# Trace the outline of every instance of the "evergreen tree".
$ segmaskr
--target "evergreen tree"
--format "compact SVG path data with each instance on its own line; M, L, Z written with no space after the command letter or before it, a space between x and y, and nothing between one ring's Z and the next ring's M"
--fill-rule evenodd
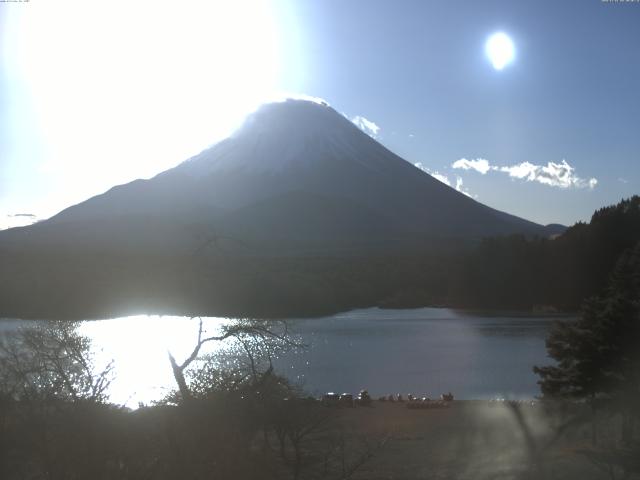
M542 378L539 382L544 396L560 398L587 399L593 406L604 405L627 416L638 416L640 401L640 242L631 250L626 250L619 259L603 295L589 299L584 303L581 317L576 322L558 322L551 331L547 340L547 348L550 356L558 362L555 366L534 367L534 372Z

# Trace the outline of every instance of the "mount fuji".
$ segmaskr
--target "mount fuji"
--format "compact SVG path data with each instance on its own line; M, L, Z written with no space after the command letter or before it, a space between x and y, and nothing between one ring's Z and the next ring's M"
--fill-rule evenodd
M50 219L29 227L14 229L0 233L0 246L18 245L22 247L57 246L85 250L183 252L198 251L214 238L219 247L239 253L356 252L362 249L391 249L517 233L546 236L551 232L545 227L488 207L445 185L393 153L358 128L328 105L302 100L288 100L265 105L250 116L235 134L179 165L148 180L138 180L117 187L63 211Z
M459 246L476 244L482 237L515 234L544 237L556 232L554 226L545 227L483 205L439 181L388 150L327 104L298 100L262 105L233 135L179 165L152 178L120 185L34 225L0 232L0 315L29 318L70 317L105 317L136 312L262 315L296 314L370 305L379 299L382 290L374 282L387 276L390 268L399 271L394 255L430 255L443 264L440 253ZM374 272L370 259L391 258ZM422 276L431 267L419 267L414 276Z

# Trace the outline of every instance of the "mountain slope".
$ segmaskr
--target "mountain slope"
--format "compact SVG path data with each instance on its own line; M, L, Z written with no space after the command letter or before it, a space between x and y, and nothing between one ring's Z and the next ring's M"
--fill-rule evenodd
M198 315L287 316L322 314L355 307L372 306L397 293L422 292L416 297L442 303L449 297L445 278L461 246L473 245L483 237L515 233L548 236L547 228L480 204L440 182L386 149L329 106L294 100L261 106L235 134L174 168L147 180L138 180L109 190L35 225L0 232L0 315L27 318L100 318L139 313Z
M257 251L267 244L274 248L305 249L312 245L316 248L355 245L364 248L368 245L393 248L408 244L416 245L426 239L477 239L485 236L518 233L546 236L544 227L483 205L448 187L391 152L330 107L306 101L289 100L285 102L265 105L252 115L235 134L176 167L148 180L139 180L120 186L68 209L41 224L0 234L0 244L60 244L85 248L175 251L189 252L197 249L202 236L218 235L233 238ZM301 221L307 225L315 222L315 228L300 228Z

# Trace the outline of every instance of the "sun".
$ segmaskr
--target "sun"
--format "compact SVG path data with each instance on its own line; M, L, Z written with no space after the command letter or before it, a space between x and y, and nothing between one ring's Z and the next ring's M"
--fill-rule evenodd
M502 70L514 60L515 56L515 47L513 42L509 36L502 32L498 32L491 35L488 39L485 45L485 50L487 55L493 66L497 70Z
M156 2L152 0L129 2L88 2L80 0L69 0L62 2L37 2L15 14L11 50L14 54L12 68L31 100L46 161L40 168L48 177L55 176L69 183L67 203L73 203L116 184L157 174L229 134L244 116L276 91L280 69L280 36L275 7L262 0Z

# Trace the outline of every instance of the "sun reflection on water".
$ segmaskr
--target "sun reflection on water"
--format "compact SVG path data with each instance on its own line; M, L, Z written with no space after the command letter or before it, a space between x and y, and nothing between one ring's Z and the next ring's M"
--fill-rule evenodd
M196 344L198 333L198 319L173 316L153 316L142 315L106 320L83 322L80 327L80 333L92 339L96 365L99 369L113 360L116 373L110 388L110 398L113 403L134 407L161 399L174 388L175 384L168 358L168 351L172 353L179 362L188 356ZM231 321L227 319L211 317L202 319L206 335L213 335L220 331L221 327ZM214 353L227 346L228 342L212 342L204 345L200 353Z

